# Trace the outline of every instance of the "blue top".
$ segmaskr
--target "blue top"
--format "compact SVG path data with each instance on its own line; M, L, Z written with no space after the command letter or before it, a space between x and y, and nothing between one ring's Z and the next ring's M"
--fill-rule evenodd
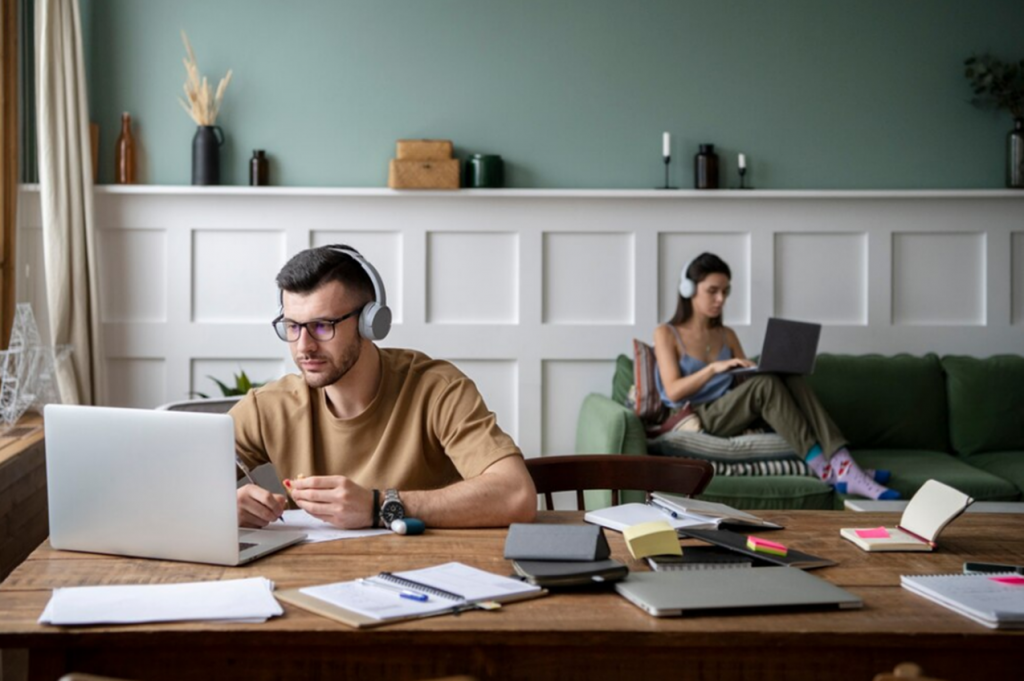
M714 401L726 394L732 385L733 375L728 373L718 374L714 376L705 383L698 392L678 402L671 401L666 394L659 372L655 370L655 382L663 404L673 409L681 407L688 402L695 405ZM708 364L683 352L680 359L680 371L682 376L686 376L701 370ZM716 359L719 361L733 358L732 350L724 343Z

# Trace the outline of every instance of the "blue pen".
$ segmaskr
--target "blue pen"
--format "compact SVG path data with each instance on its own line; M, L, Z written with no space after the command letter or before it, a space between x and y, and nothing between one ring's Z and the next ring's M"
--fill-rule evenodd
M379 582L371 579L363 578L356 580L362 585L382 588L399 594L399 597L420 602L425 602L429 600L428 594L419 593L383 582Z

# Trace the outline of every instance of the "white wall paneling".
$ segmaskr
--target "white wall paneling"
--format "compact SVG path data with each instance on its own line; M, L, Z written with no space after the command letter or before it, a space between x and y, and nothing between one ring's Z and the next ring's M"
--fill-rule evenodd
M680 266L702 250L720 254L733 268L733 290L725 316L751 354L759 351L767 318L776 314L823 323L822 351L850 353L959 353L981 356L1024 349L1024 193L1007 191L863 192L480 190L453 192L397 192L379 189L206 188L141 186L96 188L102 319L109 388L104 403L147 407L215 390L207 375L229 383L240 369L260 381L294 370L288 350L268 326L278 309L274 277L287 258L308 246L344 242L359 249L379 268L397 321L384 345L410 347L453 361L475 380L500 422L530 455L573 452L578 406L589 391L608 393L616 354L629 352L631 338L651 339L655 325L672 315ZM20 195L19 298L33 303L44 334L47 328L37 188L25 187Z
M1024 325L1024 232L1014 232L1012 236L1011 264L1012 270L1012 324L1017 325Z

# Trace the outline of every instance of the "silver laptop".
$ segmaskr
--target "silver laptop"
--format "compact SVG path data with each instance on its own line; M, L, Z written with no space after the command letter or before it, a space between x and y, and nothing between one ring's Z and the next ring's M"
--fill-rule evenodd
M248 530L237 527L234 426L230 415L50 404L44 410L45 443L51 546L61 549L237 566L305 539L301 532Z
M821 329L821 324L802 322L769 317L763 348L757 366L733 369L728 373L743 374L773 373L805 375L813 373Z
M631 572L627 579L615 584L616 590L628 600L652 615L662 617L758 608L802 608L815 607L849 609L862 607L864 602L860 598L824 580L792 567L757 567L752 569L667 572Z

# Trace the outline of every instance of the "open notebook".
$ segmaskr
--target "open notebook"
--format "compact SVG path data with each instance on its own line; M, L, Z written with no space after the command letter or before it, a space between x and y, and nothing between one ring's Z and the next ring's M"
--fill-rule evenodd
M941 532L948 524L966 510L973 501L971 497L945 484L932 479L927 481L912 498L904 511L899 524L895 527L859 528L843 528L840 535L866 551L932 551Z
M371 627L394 622L477 609L492 609L490 603L504 603L546 595L546 591L537 586L455 562L420 569L393 573L384 572L362 579L281 591L276 594L281 600L357 628Z

